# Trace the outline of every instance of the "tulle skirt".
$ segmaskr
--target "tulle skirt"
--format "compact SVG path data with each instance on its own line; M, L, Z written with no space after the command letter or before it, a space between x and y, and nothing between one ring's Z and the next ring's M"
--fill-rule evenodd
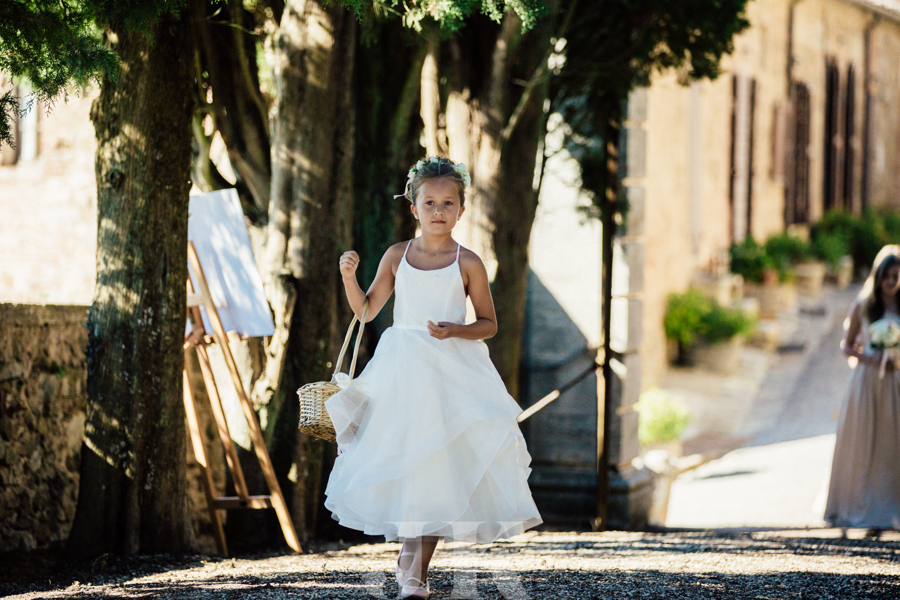
M381 337L376 352L360 376L324 404L336 428L340 451L327 484L325 505L340 524L373 535L384 535L387 541L424 536L437 536L449 541L484 543L516 535L542 522L527 485L531 459L516 421L520 408L510 396L490 360L484 342L457 339L437 340L424 331L391 327Z
M882 380L878 367L860 363L851 375L848 393L840 414L825 515L825 520L837 526L867 528L900 529L900 371L887 372Z

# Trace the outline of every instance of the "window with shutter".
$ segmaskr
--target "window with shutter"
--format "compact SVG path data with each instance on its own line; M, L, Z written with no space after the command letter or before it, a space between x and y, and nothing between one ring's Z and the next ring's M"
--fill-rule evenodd
M790 84L790 107L786 132L786 146L784 160L785 182L785 225L809 223L809 154L810 132L810 103L809 88L803 83L795 81Z

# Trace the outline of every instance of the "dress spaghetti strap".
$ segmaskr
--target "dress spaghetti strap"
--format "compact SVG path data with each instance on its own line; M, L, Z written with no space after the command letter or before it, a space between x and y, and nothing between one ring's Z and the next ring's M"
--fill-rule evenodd
M407 255L409 247L410 247L412 240L410 240L407 245L404 252L402 259L405 259Z
M456 257L455 262L458 262L460 251L461 246L458 242Z

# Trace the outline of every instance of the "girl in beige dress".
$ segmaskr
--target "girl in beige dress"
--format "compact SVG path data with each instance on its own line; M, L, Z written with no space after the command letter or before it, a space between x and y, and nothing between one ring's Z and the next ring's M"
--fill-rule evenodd
M871 347L869 327L879 319L892 319L900 323L900 307L897 296L900 285L900 247L888 246L879 253L870 276L858 298L851 305L846 336L842 344L844 354L859 361L850 378L849 389L840 413L825 515L825 520L835 526L874 529L900 529L900 371L889 360L885 371L881 370L882 354Z

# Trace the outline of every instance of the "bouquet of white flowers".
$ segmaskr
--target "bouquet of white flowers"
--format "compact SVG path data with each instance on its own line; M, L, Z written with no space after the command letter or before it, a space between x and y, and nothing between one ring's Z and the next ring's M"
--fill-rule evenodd
M870 339L872 348L882 352L882 359L879 374L880 378L884 377L887 361L900 362L900 324L891 319L885 319L883 318L876 321L869 326Z

